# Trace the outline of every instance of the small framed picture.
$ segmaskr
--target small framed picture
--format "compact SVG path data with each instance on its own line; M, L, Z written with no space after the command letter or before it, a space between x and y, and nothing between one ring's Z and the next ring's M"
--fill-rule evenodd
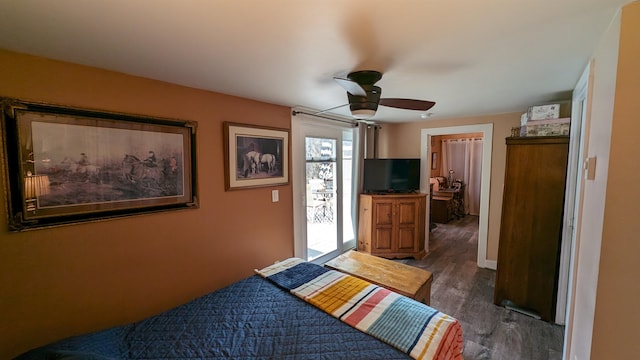
M289 183L289 130L285 129L235 123L224 122L225 190L232 190L259 187L285 185Z

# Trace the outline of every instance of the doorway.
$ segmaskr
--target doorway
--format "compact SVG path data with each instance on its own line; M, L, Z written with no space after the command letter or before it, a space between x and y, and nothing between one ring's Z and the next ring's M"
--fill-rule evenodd
M353 127L319 121L314 121L305 117L299 117L292 123L292 151L293 169L300 169L299 176L293 177L294 201L294 255L311 262L322 263L355 246L355 224L352 211L353 203L352 188L354 168L353 157L354 131Z
M452 189L457 189L454 196L454 211L451 215L457 218L467 215L479 215L482 166L482 148L484 139L482 133L465 133L467 134L444 135L436 135L431 137L431 159L432 163L430 177L434 191Z
M424 169L422 173L420 187L422 192L429 193L429 186L430 172L432 168L432 158L430 149L431 139L432 136L472 133L482 133L483 138L482 155L482 169L481 182L478 239L478 244L477 265L483 268L496 269L498 263L494 260L487 260L488 224L489 200L489 194L491 175L491 160L493 136L493 124L477 124L473 125L458 126L439 128L429 128L421 130L421 168ZM429 246L429 240L427 235L425 241L425 247L428 252Z

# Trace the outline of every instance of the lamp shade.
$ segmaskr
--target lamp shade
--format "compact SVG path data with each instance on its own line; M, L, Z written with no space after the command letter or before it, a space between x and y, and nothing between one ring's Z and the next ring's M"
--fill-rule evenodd
M353 117L357 119L369 119L373 117L376 113L376 110L368 109L365 108L361 109L352 109L351 112Z
M50 183L48 175L32 175L25 177L25 198L28 199L35 198L44 195L49 194L50 190Z

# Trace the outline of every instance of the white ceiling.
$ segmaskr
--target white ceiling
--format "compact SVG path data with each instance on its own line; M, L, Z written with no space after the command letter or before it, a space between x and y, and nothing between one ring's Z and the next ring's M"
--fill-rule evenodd
M566 99L618 8L628 0L256 0L0 0L0 48L61 60L292 107L299 106L321 110L347 103L346 93L331 77L345 75L351 70L371 69L385 72L378 85L382 87L382 97L414 98L437 101L430 111L433 119L523 111L529 106L561 99ZM374 119L379 122L420 121L419 112L380 107ZM348 115L348 106L333 113Z

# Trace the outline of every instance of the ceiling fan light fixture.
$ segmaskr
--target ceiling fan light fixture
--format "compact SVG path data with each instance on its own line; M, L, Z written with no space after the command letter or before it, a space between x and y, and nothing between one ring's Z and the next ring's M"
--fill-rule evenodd
M351 112L352 116L357 119L363 120L372 118L376 114L376 110L363 108L361 109L352 109Z
M422 111L427 111L435 105L434 101L400 98L381 98L381 88L374 84L382 78L382 73L374 70L362 70L349 73L346 78L334 77L338 84L346 90L352 117L356 119L363 120L369 119L375 116L379 105L393 108Z

